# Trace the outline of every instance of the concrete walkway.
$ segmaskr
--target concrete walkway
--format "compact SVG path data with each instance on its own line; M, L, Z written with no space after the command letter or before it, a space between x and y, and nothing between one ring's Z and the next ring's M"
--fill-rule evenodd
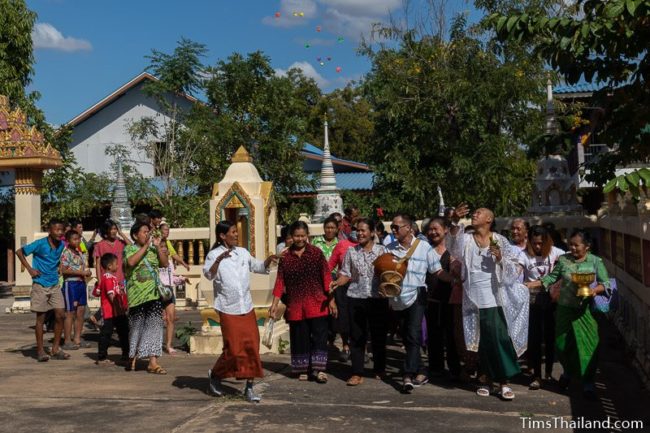
M532 425L527 419L556 423L556 431L636 431L632 430L594 430L569 428L553 418L597 420L610 416L611 420L644 421L644 431L650 431L650 397L626 362L621 342L610 326L602 326L604 343L598 378L599 401L584 401L578 387L572 387L569 395L559 394L554 383L539 391L529 391L525 385L529 379L522 377L513 387L517 398L511 402L502 402L496 397L481 398L475 395L472 387L458 388L444 381L418 388L410 395L400 394L397 379L401 353L397 347L389 348L390 378L385 382L367 378L364 384L355 388L345 386L349 367L336 361L330 362L330 382L324 385L311 382L299 382L288 377L288 355L263 356L266 377L257 385L257 391L263 395L262 403L254 405L242 401L238 393L244 383L231 381L225 383L232 394L221 399L206 396L206 373L214 361L214 357L181 355L163 357L161 363L170 373L165 376L150 375L142 369L129 373L118 367L99 367L95 365L96 347L71 352L71 360L36 363L33 345L33 315L0 314L0 372L0 431L13 433L32 432L121 432L208 432L241 431L288 432L320 431L335 432L517 432L529 430ZM181 321L200 322L198 312L181 312ZM119 349L113 346L109 352L114 359L118 359ZM97 342L97 332L87 334L88 341ZM3 312L7 298L0 301ZM561 372L556 364L555 377Z

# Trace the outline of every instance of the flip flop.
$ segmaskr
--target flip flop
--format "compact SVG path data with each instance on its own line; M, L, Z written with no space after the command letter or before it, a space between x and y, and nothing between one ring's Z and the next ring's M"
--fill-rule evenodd
M308 375L306 374L301 374L298 376L298 380L301 381L307 381L308 379Z
M106 359L102 360L95 361L96 365L105 366L111 366L115 365L115 363L109 359Z
M476 391L476 393L478 396L485 397L489 397L490 395L490 390L488 386L479 386Z
M90 343L86 341L82 341L79 343L76 344L81 348L88 348L92 347L91 343Z
M50 356L45 353L44 353L37 355L37 361L40 362L47 362L50 358Z
M508 386L502 386L499 394L502 399L505 400L509 401L514 399L515 395L511 388Z
M78 344L71 343L67 343L62 346L62 349L69 350L78 350L80 347L80 345Z
M70 355L62 350L60 349L55 353L51 352L49 356L53 359L60 360L66 360L70 359Z
M162 375L166 375L167 373L167 371L160 366L159 365L153 368L149 367L147 367L147 372L153 374Z
M328 379L327 374L324 372L321 371L316 374L315 379L317 383L323 384L327 383Z

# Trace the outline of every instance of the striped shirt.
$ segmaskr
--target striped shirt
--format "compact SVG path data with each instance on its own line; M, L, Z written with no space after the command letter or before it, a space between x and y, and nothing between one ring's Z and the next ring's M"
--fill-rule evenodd
M420 241L414 252L408 262L407 271L402 284L402 290L400 295L390 299L390 304L393 309L398 311L403 310L411 306L417 299L419 288L426 288L426 273L434 274L441 270L441 266L438 255L432 247L426 242ZM388 244L387 248L389 252L398 258L404 257L408 253L408 248L405 248L397 241ZM411 245L416 241L414 236L411 241Z

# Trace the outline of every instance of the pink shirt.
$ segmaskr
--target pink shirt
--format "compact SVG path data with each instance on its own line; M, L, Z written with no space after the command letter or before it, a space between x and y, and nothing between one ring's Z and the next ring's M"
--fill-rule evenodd
M329 259L328 263L330 270L333 274L341 268L344 259L347 252L349 248L357 244L346 239L343 239L338 242L333 251Z
M94 250L93 254L98 271L98 276L103 275L106 271L102 269L100 260L102 255L107 253L111 253L117 256L118 266L117 270L115 274L119 282L124 283L125 279L123 268L123 253L126 243L121 239L116 239L112 244L105 239L103 239L94 245Z

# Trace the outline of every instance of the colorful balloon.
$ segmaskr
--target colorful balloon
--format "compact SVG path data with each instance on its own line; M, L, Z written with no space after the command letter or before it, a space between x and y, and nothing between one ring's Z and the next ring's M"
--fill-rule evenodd
M326 65L325 64L325 63L321 61L318 63L322 66Z
M299 11L299 15L302 17L304 17L304 12L301 11L300 13Z
M337 40L338 43L342 43L344 42L344 38L342 37L338 37Z
M312 46L308 43L305 43L305 48L309 48Z
M316 58L318 62L321 62L322 58L320 57L318 57Z
M275 15L275 18L279 18L281 17L281 13L279 12L277 12L273 15Z
M339 73L342 71L342 68L339 66L336 67L336 72Z
M331 61L332 59L329 55L327 58L327 61Z
M298 12L293 12L293 16L296 17L298 16Z
M317 32L321 32L322 28L321 30L321 26L316 26L316 30Z

